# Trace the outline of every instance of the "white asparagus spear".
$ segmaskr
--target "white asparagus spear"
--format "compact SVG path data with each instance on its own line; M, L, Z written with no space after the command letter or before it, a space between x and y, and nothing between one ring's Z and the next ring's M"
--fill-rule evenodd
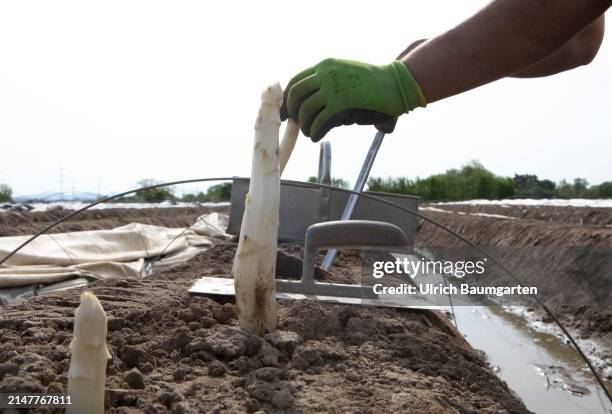
M279 128L281 124L279 110L282 100L282 89L278 83L269 87L262 93L261 104L255 126L255 136L249 192L245 200L245 207L238 246L234 262L234 278L236 298L236 307L240 325L245 331L259 335L276 328L277 320L277 307L275 293L275 274L279 210L280 188L279 155Z
M284 133L283 138L280 144L279 156L280 170L280 174L282 177L283 172L295 146L299 131L299 127L296 122L289 118L286 125Z
M105 377L107 362L111 357L106 344L107 326L107 318L103 308L95 295L90 292L84 292L80 298L80 304L75 313L73 335L73 339L70 345L71 359L68 375L68 394L71 398L71 403L65 411L69 414L104 414L104 406Z

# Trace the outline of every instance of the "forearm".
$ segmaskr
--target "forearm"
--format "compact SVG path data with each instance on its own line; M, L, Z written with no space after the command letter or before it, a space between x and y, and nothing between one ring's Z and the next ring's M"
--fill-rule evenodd
M512 77L527 78L547 76L551 75L575 68L590 63L597 53L603 40L605 24L603 15L587 26L560 48L541 60L512 75Z
M604 12L610 5L610 0L546 0L542 1L516 0L496 0L472 17L453 29L439 36L429 40L407 54L402 60L414 74L429 103L451 96L516 73L541 60L560 48L580 31Z

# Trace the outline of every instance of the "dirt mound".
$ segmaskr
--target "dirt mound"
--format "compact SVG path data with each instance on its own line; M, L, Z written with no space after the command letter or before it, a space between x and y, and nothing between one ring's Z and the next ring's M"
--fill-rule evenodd
M608 349L612 349L612 307L610 303L610 288L612 284L612 230L609 226L576 224L578 218L598 217L597 222L605 223L604 211L608 218L612 209L599 209L547 207L525 215L532 218L508 219L431 211L422 212L428 217L458 233L487 251L491 252L526 285L538 286L539 291L549 292L550 305L558 317L569 326L575 328L583 338L596 337L603 340ZM463 242L441 229L421 220L418 225L419 243L428 246L466 246ZM452 207L459 211L472 214L485 211L499 213L496 209L488 208L499 206L443 206L444 209ZM591 305L575 299L579 293L587 292L585 297L592 299ZM548 219L541 219L541 211L553 212L543 214ZM542 314L544 322L552 322ZM570 290L573 285L577 290ZM571 284L563 284L569 280Z
M233 305L206 298L190 298L186 292L195 279L204 275L226 275L230 273L235 244L225 242L171 270L143 280L108 280L95 283L89 287L99 298L109 316L109 344L112 357L107 370L107 412L124 413L256 412L379 412L379 407L402 413L522 413L528 411L508 388L487 366L481 354L471 348L441 315L434 312L354 307L310 302L280 302L279 330L261 338L246 334L238 328ZM75 289L0 308L0 392L65 392L73 316L82 289Z
M543 221L553 223L560 223L599 226L612 226L612 208L573 207L565 206L518 206L514 205L510 206L490 205L468 205L436 204L429 207L455 212L460 212L468 214L492 214L517 218Z
M214 211L227 211L224 207L215 208L201 207L178 207L180 208L110 209L97 209L84 211L73 218L51 229L48 233L56 233L91 230L110 229L134 222L179 228L188 226L194 223L198 216ZM56 209L43 212L0 212L0 237L32 234L44 228L50 224L72 213L72 210Z

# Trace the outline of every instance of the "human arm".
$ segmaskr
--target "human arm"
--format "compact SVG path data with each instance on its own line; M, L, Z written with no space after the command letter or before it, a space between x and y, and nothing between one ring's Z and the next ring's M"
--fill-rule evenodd
M400 70L395 62L391 65L377 66L356 62L327 59L295 76L288 85L281 114L283 118L289 116L298 122L304 133L317 142L334 126L353 124L376 124L391 119L416 108L469 90L508 76L543 76L583 64L588 58L587 54L576 53L575 44L595 36L599 27L603 35L603 18L600 23L595 22L611 4L612 0L495 0L473 16L447 32L428 40L415 42L402 54L401 61L407 70ZM334 88L339 78L342 88ZM354 78L367 81L353 82Z
M512 77L527 78L548 76L588 64L593 60L596 55L603 40L605 25L604 15L602 15L578 33L562 46L552 53L541 60L511 75Z
M589 64L595 57L600 47L603 40L605 28L605 20L604 15L602 15L588 25L558 49L542 59L510 75L511 77L526 78L541 77L548 76ZM406 55L428 40L426 39L419 39L410 44L397 58L402 60Z
M516 0L496 0L473 16L454 28L421 44L402 58L402 62L411 70L429 103L452 96L519 72L551 55L604 13L611 4L611 0L546 0L542 1Z

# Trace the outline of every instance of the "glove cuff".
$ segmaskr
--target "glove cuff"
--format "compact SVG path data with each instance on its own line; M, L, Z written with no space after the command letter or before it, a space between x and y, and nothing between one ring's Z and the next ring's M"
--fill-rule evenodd
M418 107L426 107L427 104L426 99L420 87L412 74L405 64L398 60L394 60L391 64L393 74L404 105L404 113L407 113Z

